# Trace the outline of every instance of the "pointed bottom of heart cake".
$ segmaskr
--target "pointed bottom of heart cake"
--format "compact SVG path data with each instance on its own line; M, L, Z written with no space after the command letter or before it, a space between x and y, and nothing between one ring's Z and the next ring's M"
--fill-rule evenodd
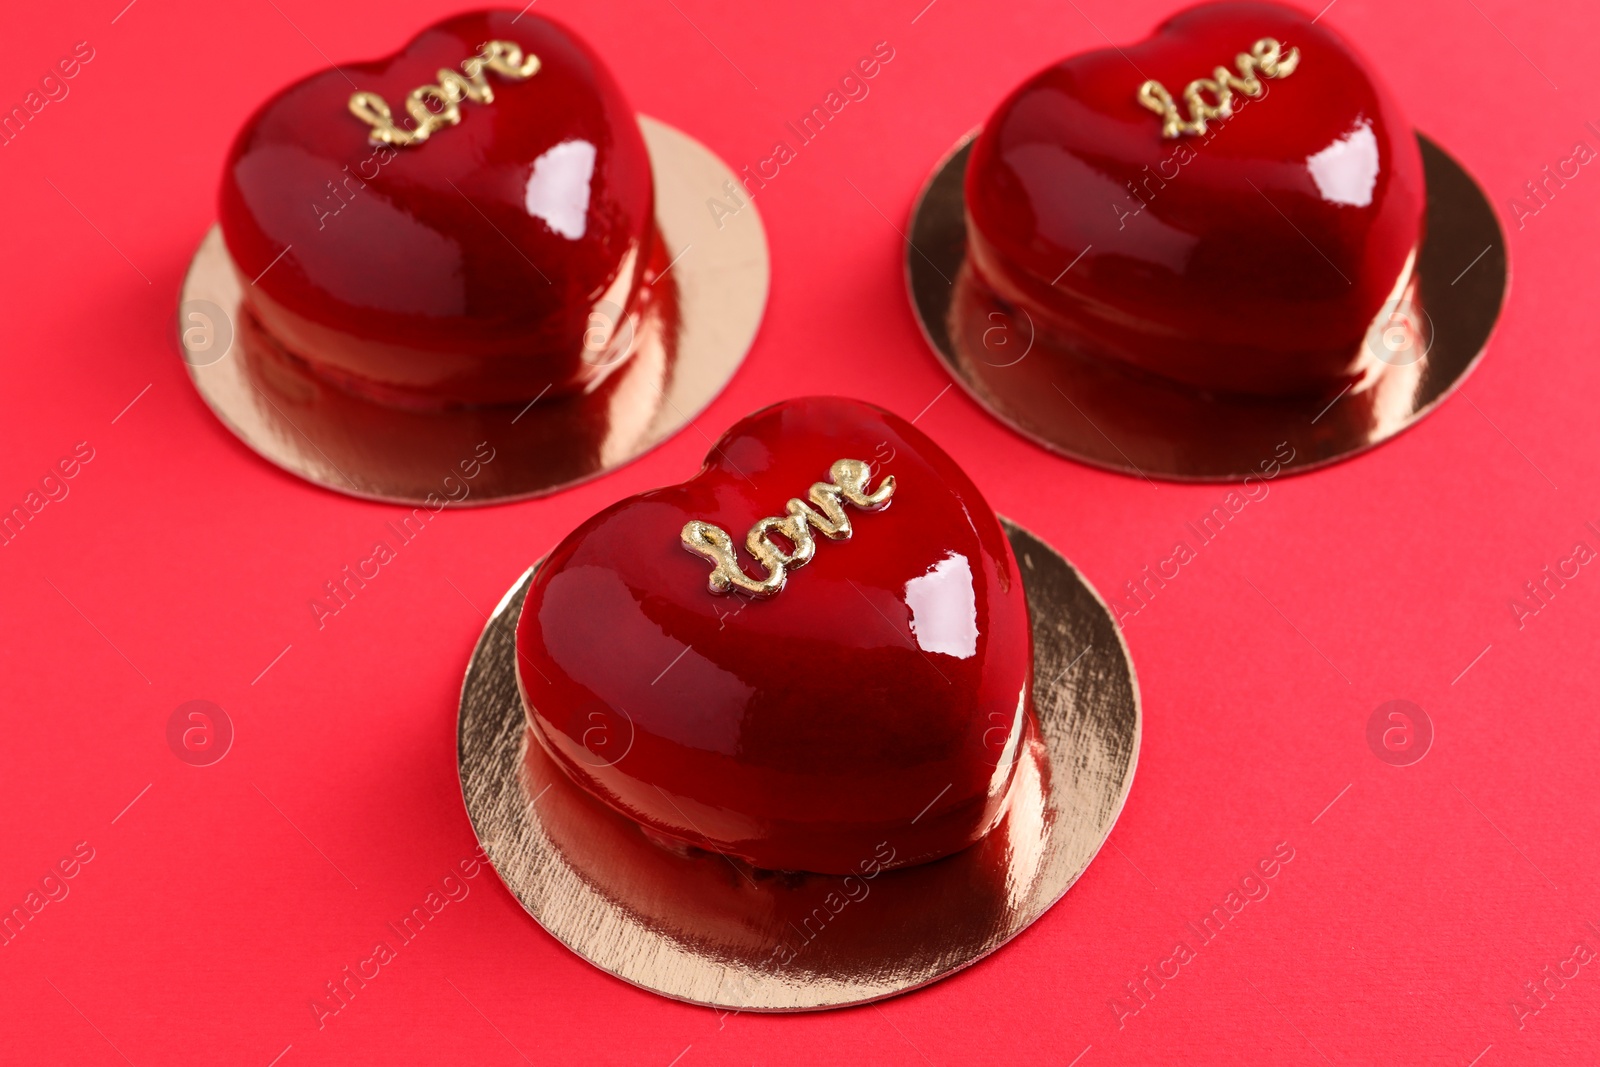
M1129 654L1107 605L1068 561L1027 531L1002 519L1023 575L1033 632L1036 719L1019 765L1005 816L983 842L936 862L882 872L894 840L862 859L861 876L831 876L761 871L714 853L664 845L572 783L530 736L516 682L515 625L535 568L527 571L497 606L476 647L463 685L458 726L458 765L465 804L484 851L512 894L544 929L582 958L623 980L674 999L733 1010L802 1011L854 1005L893 996L948 976L994 951L1042 916L1081 875L1108 837L1130 789L1142 736L1139 690ZM526 945L507 948L532 956L552 947L531 930ZM631 740L626 724L618 724L614 760L626 759Z
M251 316L218 226L207 232L186 274L177 319L179 348L196 389L219 419L254 451L278 466L315 484L356 497L439 508L491 504L543 495L602 474L639 456L686 426L729 382L752 344L764 310L770 273L765 231L753 202L717 221L704 209L707 198L722 198L735 173L699 142L663 122L639 120L655 173L657 221L668 265L656 296L633 324L632 354L611 375L583 394L501 406L427 410L388 406L339 387L284 350Z
M1081 462L1140 477L1199 482L1270 478L1325 466L1365 451L1407 429L1435 409L1478 364L1503 305L1509 280L1505 237L1492 206L1473 178L1437 144L1418 134L1428 187L1425 232L1411 280L1395 308L1373 324L1365 343L1369 372L1361 382L1334 395L1276 399L1204 393L1048 342L1025 309L1002 304L972 279L962 187L975 132L964 138L935 168L914 205L905 264L912 306L926 339L957 382L1001 421L1048 449Z

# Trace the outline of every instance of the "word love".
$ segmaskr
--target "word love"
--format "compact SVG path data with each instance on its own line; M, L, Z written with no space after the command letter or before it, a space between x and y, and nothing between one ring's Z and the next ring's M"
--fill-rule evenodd
M436 129L459 124L461 117L459 103L465 99L487 104L493 102L494 94L483 73L486 69L518 82L532 76L541 68L538 56L524 56L521 47L509 41L493 40L484 44L478 53L460 63L463 74L447 68L439 69L437 83L416 88L406 97L406 110L414 122L414 128L408 130L395 125L390 107L381 95L370 92L356 92L349 98L350 112L373 128L369 136L371 142L400 146L418 144L428 139Z
M1204 135L1207 129L1207 120L1231 118L1235 90L1254 99L1264 92L1261 77L1276 79L1289 76L1297 68L1300 56L1297 47L1284 54L1280 42L1272 38L1262 38L1253 45L1250 54L1241 53L1236 56L1237 75L1220 65L1216 67L1211 78L1199 78L1189 83L1183 94L1189 110L1189 121L1184 121L1171 95L1161 82L1153 79L1144 82L1136 93L1139 103L1163 118L1163 138L1176 138L1183 134ZM1203 93L1210 93L1217 100L1214 105L1206 102Z
M769 597L783 590L789 569L801 567L813 558L816 544L810 527L832 540L848 540L854 531L842 503L870 512L885 509L896 488L894 476L886 476L875 491L868 490L872 467L860 460L840 459L830 466L829 481L813 483L808 494L812 506L795 497L788 500L785 515L760 519L750 530L745 541L748 552L766 569L766 577L754 579L745 574L729 533L713 524L693 520L683 527L680 540L686 549L714 565L708 581L710 592L721 595L736 589L753 597ZM769 536L775 532L792 544L792 551L780 547Z

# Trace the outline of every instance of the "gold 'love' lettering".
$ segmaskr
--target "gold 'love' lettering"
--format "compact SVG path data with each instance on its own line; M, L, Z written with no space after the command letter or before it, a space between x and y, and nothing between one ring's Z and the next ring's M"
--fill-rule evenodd
M1260 78L1285 78L1297 68L1300 57L1298 48L1292 48L1285 54L1279 41L1273 38L1263 38L1254 43L1250 53L1241 53L1236 56L1237 75L1224 66L1216 66L1212 78L1200 78L1189 83L1183 94L1189 110L1189 120L1184 120L1170 92L1157 79L1146 80L1137 92L1138 103L1162 117L1164 138L1175 138L1185 134L1202 135L1207 131L1207 120L1231 118L1235 91L1253 98L1265 91ZM1208 103L1204 97L1209 92L1217 103Z
M863 461L842 458L831 465L828 482L815 482L808 491L809 503L793 497L787 502L785 515L760 519L749 531L745 544L751 556L766 569L766 576L757 580L746 575L729 534L717 525L693 520L683 526L680 539L684 548L714 565L707 583L712 594L724 594L737 590L753 597L769 597L783 590L789 569L798 568L812 560L816 545L811 528L832 540L848 540L854 531L843 504L874 512L887 506L895 490L895 477L886 475L876 490L870 491L871 467ZM784 549L770 538L776 532L789 542L793 549Z
M348 100L350 112L373 128L368 137L372 142L400 146L418 144L428 139L435 130L461 122L460 101L467 100L485 104L493 102L494 93L483 73L488 70L513 80L523 80L537 73L541 62L534 54L525 57L519 44L502 40L493 40L482 45L479 52L461 63L462 74L444 67L437 72L438 83L415 88L407 97L405 107L414 124L412 129L405 129L395 123L390 107L381 95L371 92L355 92Z

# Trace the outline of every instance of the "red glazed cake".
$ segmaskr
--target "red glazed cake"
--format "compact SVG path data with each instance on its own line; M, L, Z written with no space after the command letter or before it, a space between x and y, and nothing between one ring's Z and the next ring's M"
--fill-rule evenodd
M666 844L711 850L764 869L840 874L934 860L977 842L1003 816L1019 753L1032 733L1032 638L1024 590L1006 533L972 481L938 446L900 417L858 401L819 397L786 401L742 419L713 446L704 468L688 482L632 496L592 517L559 544L535 572L517 627L517 676L533 735L571 780Z
M987 121L970 154L965 193L971 266L979 282L1003 303L1026 311L1046 338L1091 356L1112 359L1197 390L1275 396L1334 392L1360 380L1376 363L1363 344L1370 327L1395 307L1410 277L1421 232L1426 190L1417 140L1395 100L1345 42L1297 10L1264 3L1215 3L1194 7L1166 21L1143 43L1077 55L1040 72L1012 93Z
M291 86L265 103L242 128L227 158L220 198L220 224L251 313L284 350L354 392L386 402L422 407L512 403L584 390L620 366L627 356L624 324L649 296L645 278L657 254L651 162L632 110L594 52L565 29L535 14L498 11L459 15L425 30L391 58L324 71Z

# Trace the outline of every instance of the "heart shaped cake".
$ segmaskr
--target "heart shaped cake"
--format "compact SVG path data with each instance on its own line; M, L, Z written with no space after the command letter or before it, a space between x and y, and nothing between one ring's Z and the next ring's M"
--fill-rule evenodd
M1114 359L1199 390L1278 396L1335 391L1359 381L1376 363L1363 344L1370 327L1394 308L1409 280L1421 232L1426 190L1417 140L1396 103L1347 44L1300 12L1270 3L1213 3L1192 8L1168 20L1142 44L1081 54L1038 73L1003 101L976 139L968 166L965 195L971 266L978 280L1003 302L1028 312L1043 335L1090 356Z
M459 15L428 28L391 58L324 71L291 86L263 104L240 131L227 158L220 197L220 224L251 312L285 350L354 392L411 407L511 403L581 390L623 364L629 322L649 295L646 277L658 255L651 164L634 114L601 61L567 30L535 14L497 11Z
M704 469L688 482L636 495L597 514L564 539L537 567L517 626L518 679L532 733L571 779L665 844L709 849L765 869L840 874L934 860L977 842L1001 817L1020 751L1031 725L1032 638L1024 590L1007 537L973 482L942 450L902 418L856 400L816 397L782 402L741 420L713 446Z

